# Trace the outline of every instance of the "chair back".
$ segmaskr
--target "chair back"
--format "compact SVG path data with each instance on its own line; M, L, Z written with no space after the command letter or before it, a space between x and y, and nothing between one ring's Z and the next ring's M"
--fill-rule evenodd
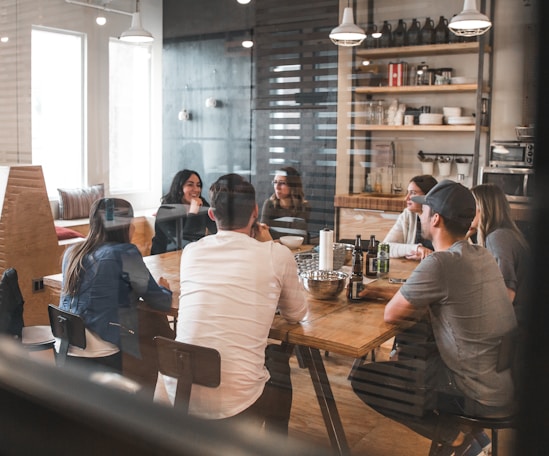
M178 379L174 406L178 409L186 414L188 413L189 403L191 393L192 385L197 384L212 388L219 386L220 382L220 370L221 360L219 352L214 349L176 341L157 335L154 339L157 348L159 369L160 373Z
M59 367L64 365L70 345L85 349L86 345L85 325L83 320L80 316L61 309L49 303L48 312L51 329L54 337L61 339L61 343L59 351L56 358L56 363Z
M22 329L24 325L23 312L24 300L18 282L18 276L17 271L13 268L7 268L4 272L0 281L0 333L14 336L21 339L22 335Z

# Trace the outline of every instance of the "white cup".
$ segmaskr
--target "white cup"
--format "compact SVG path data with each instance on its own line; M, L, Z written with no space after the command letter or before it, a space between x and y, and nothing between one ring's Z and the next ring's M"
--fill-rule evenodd
M414 125L414 116L412 115L405 115L404 118L404 124L408 126Z
M439 174L442 176L449 176L451 173L451 168L452 162L440 162L439 160L438 164Z
M461 174L465 176L468 176L470 171L470 164L469 162L465 163L462 163L456 162L458 175L459 174Z

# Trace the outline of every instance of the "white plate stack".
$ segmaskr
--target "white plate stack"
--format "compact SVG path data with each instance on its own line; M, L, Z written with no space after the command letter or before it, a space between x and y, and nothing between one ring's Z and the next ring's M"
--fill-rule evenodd
M447 118L447 124L450 125L474 125L475 123L475 118L471 116L451 116Z
M422 125L442 125L443 119L443 114L433 113L421 113L419 117L419 124Z

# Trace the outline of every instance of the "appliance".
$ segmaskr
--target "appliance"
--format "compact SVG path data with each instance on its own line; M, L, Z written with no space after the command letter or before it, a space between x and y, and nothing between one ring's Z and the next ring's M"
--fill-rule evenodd
M535 147L535 142L513 141L495 141L490 145L489 160L489 167L509 167L532 168L534 163Z
M526 168L510 167L494 167L490 166L481 168L481 182L484 184L494 184L500 187L505 192L508 202L521 203L529 203L533 201L534 195L534 170L530 167Z

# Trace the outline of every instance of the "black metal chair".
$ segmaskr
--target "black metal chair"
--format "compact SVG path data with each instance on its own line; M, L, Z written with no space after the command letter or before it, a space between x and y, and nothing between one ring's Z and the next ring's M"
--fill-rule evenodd
M178 379L174 407L186 414L188 414L189 402L193 383L212 388L218 387L220 383L220 374L221 360L219 352L212 348L205 347L179 342L160 336L155 336L154 340L156 344L158 355L158 363L160 373Z
M56 355L56 364L60 367L64 366L68 354L69 346L75 346L84 349L86 348L86 338L84 321L80 316L61 309L51 304L48 307L51 330L55 338L61 339L59 351Z
M23 317L24 301L19 285L17 271L13 268L8 268L4 272L0 281L0 333L11 335L14 339L18 340L25 349L32 351L53 349L55 340L53 335L49 326L45 325L25 326Z
M471 429L473 433L481 432L485 429L491 430L492 450L492 456L498 456L498 431L502 429L509 429L516 428L517 424L517 416L514 412L507 416L495 418L489 418L461 415L446 415L465 429ZM519 371L517 365L520 361L523 336L520 329L516 328L504 336L501 341L498 356L496 371L501 372L508 369L512 369L512 374L515 381L515 390L517 390L517 384ZM439 435L440 428L432 441L429 456L435 456L446 447L440 442Z

